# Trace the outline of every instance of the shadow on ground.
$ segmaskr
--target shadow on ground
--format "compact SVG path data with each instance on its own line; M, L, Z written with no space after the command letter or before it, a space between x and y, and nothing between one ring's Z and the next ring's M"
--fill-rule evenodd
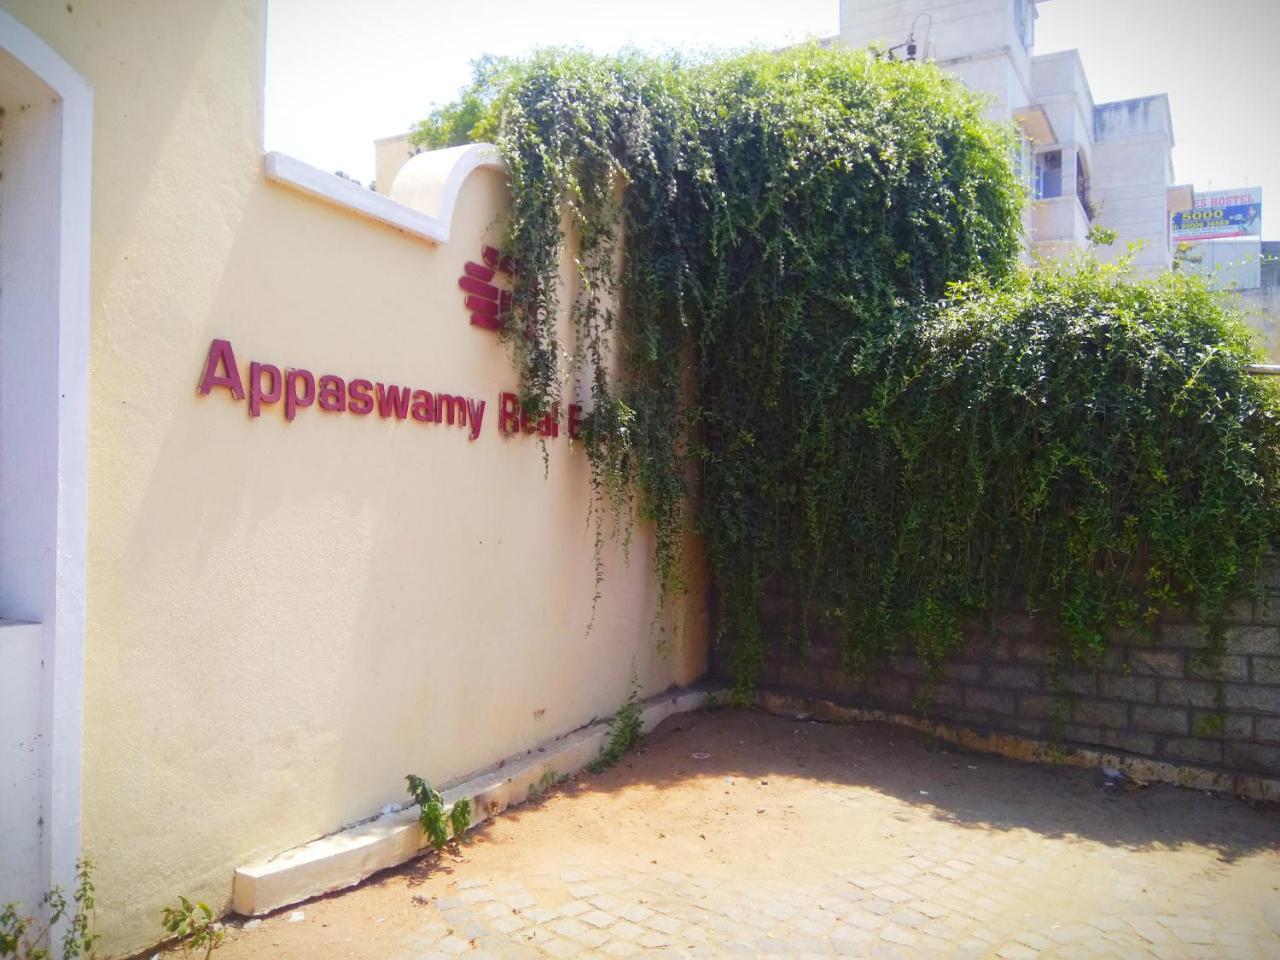
M1000 830L1027 830L1046 837L1085 840L1133 849L1171 849L1188 844L1212 848L1227 862L1260 850L1280 850L1280 809L1269 805L1162 784L1116 791L1104 787L1101 771L1035 764L967 752L914 731L882 723L828 724L805 719L790 720L758 712L724 710L671 717L614 769L577 778L575 790L601 793L645 787L661 791L697 778L727 778L743 781L802 779L830 785L834 791L869 791L929 810L934 818L963 827ZM519 817L519 807L506 814Z
M933 956L972 960L1040 956L1058 960L1280 956L1280 811L1165 785L1112 794L1094 771L1044 766L967 753L901 728L875 723L832 725L729 709L672 717L610 771L578 775L472 831L465 842L380 874L354 889L293 907L261 923L234 924L221 954L228 960L308 960L335 955L355 960L444 960L456 956L509 960L607 956L718 957L730 953L914 960Z

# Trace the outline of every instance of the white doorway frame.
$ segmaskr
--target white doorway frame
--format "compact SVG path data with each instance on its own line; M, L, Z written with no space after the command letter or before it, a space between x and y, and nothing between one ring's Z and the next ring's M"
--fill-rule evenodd
M39 546L52 551L56 580L51 607L43 617L45 676L42 693L42 724L47 734L47 777L43 799L45 826L44 866L48 875L34 879L47 887L57 884L69 889L80 853L84 684L90 275L93 92L88 82L45 42L10 14L0 9L0 48L53 93L55 109L49 111L59 164L57 183L57 217L41 223L38 230L58 232L49 249L56 249L56 262L47 266L56 272L56 309L41 317L52 325L41 348L56 351L57 391L55 458L56 532L52 542Z

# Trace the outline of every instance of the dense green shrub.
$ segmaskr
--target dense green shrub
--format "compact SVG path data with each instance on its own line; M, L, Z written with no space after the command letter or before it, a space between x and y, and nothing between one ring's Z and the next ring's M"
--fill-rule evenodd
M525 61L485 61L459 103L436 112L417 131L424 144L492 138L509 164L513 203L505 250L519 265L513 309L503 322L532 408L555 403L572 371L588 379L593 402L585 436L598 497L624 509L634 502L657 527L657 572L673 587L689 464L697 465L698 526L706 540L721 629L733 641L739 680L746 689L763 655L758 612L762 582L776 575L793 592L799 636L812 598L844 627L846 667L859 670L909 632L933 663L959 644L963 620L1018 596L1060 621L1078 653L1100 646L1106 627L1140 621L1162 602L1189 602L1209 623L1274 529L1275 402L1244 370L1251 356L1244 335L1202 288L1176 277L1149 286L1086 263L1074 274L1018 270L1021 193L1006 132L984 121L984 107L939 69L808 47L704 63L546 51ZM556 282L567 215L580 273L569 295ZM554 327L561 296L567 296L575 336L562 344Z
M837 539L838 611L851 637L845 648L856 668L907 631L933 662L956 648L964 618L1020 601L1058 622L1076 657L1099 652L1109 628L1143 625L1170 605L1188 605L1212 632L1231 593L1257 569L1279 520L1276 485L1280 430L1275 388L1247 372L1255 356L1244 329L1197 279L1171 274L1152 281L1135 281L1124 269L1087 262L1022 272L997 286L981 281L958 287L939 305L885 339L865 344L831 451L840 460L841 488L822 491L830 520L803 555L815 556Z

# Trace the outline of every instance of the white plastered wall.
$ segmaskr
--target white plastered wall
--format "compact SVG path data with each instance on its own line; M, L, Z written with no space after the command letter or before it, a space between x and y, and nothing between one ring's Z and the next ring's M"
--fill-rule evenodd
M80 824L86 511L89 209L92 95L88 84L39 38L5 11L0 11L0 262L0 685L0 902L20 900L32 908L52 885L69 886L80 847Z

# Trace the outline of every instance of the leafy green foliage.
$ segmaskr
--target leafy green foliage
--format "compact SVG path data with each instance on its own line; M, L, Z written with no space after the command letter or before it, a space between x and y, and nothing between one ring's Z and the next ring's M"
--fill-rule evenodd
M532 800L547 793L560 779L559 774L554 770L549 768L545 770L536 783L530 785L528 792L528 798Z
M21 903L6 903L0 910L0 957L19 957L48 956L32 952L33 948L27 944L29 931L36 922L36 918L30 915L20 913Z
M419 819L428 840L435 849L442 849L448 841L448 821L442 797L428 782L413 774L406 776L410 796L420 808Z
M1090 226L1087 236L1089 244L1094 247L1103 246L1109 246L1115 243L1117 236L1117 232L1113 229L1103 227L1096 223Z
M177 906L167 906L163 908L163 927L167 933L178 941L184 956L191 957L203 951L203 957L207 960L216 948L221 945L225 932L221 924L216 921L212 909L202 901L194 903L184 896L179 896Z
M530 410L548 409L578 376L591 388L585 438L598 505L654 523L657 571L666 590L679 586L679 544L691 492L707 547L721 640L731 641L739 694L748 692L765 653L758 608L766 581L791 592L794 638L803 643L813 608L841 629L845 669L858 673L908 635L933 666L960 645L967 621L1015 601L1054 618L1076 657L1098 651L1110 629L1142 624L1168 603L1192 607L1210 635L1229 592L1254 569L1276 525L1276 397L1246 372L1252 356L1245 334L1200 284L1178 276L1148 283L1086 260L1065 271L1017 267L1022 200L1008 132L985 121L984 106L938 69L851 52L807 47L705 62L550 51L482 69L454 112L432 121L446 139L493 138L509 166L513 203L505 250L519 266L512 310L503 318ZM557 275L566 251L579 271L567 289ZM556 317L565 312L573 333L563 342Z
M406 776L410 796L420 808L419 819L428 840L436 850L442 849L450 840L450 829L454 839L460 840L471 826L472 807L470 798L463 798L454 803L451 808L447 808L440 793L420 777L411 774Z
M458 840L462 839L470 828L472 815L472 807L470 798L463 798L455 802L450 812L450 821L453 837Z
M1125 269L1087 261L1018 274L998 286L980 280L954 288L947 300L888 338L866 344L858 360L857 390L843 407L839 448L876 468L845 471L838 527L823 530L839 541L835 616L845 625L847 665L857 670L910 633L919 652L935 665L959 645L965 618L1018 603L1052 617L1076 659L1101 653L1109 630L1143 626L1171 605L1191 607L1207 632L1214 633L1232 591L1257 570L1278 522L1276 484L1280 431L1275 388L1247 373L1254 354L1245 331L1197 280L1177 275L1136 282Z
M437 107L423 120L414 125L410 137L411 144L419 149L430 150L456 146L484 138L485 132L483 124L490 112L492 91L496 88L506 60L486 55L473 63L473 82L457 101Z
M92 876L92 864L87 858L77 860L75 888L69 901L63 888L56 886L42 897L41 916L23 913L21 904L9 903L0 907L0 958L13 958L17 960L53 960L58 955L63 960L90 959L96 956L95 946L100 936L95 932L96 906L96 892ZM61 925L61 953L56 954L50 939L53 933Z
M1193 726L1193 733L1199 737L1216 737L1222 735L1225 727L1225 715L1221 712L1214 712L1198 717Z
M588 770L593 773L598 773L616 764L626 753L637 745L641 737L643 724L639 703L640 692L638 683L633 681L628 697L609 722L609 734L598 758L588 765Z
M582 372L592 395L584 435L599 504L630 510L637 488L641 515L656 525L656 567L665 588L679 585L677 560L689 461L705 465L709 502L705 521L720 582L740 579L748 558L746 515L723 522L743 493L730 475L755 458L757 423L739 420L738 393L750 392L780 429L791 429L806 413L788 409L789 366L798 361L821 394L827 328L888 320L901 302L938 296L950 279L1006 269L1016 255L1020 189L1010 167L1006 136L982 120L982 106L938 70L878 61L868 55L804 47L781 54L755 54L708 62L548 51L481 70L459 102L426 124L454 142L462 135L450 119L481 103L488 108L469 135L492 136L509 166L513 203L505 250L520 264L512 310L503 324L521 370L525 407L540 411L559 401L570 372ZM579 274L568 308L574 337L563 344L558 332L562 215L566 210Z

